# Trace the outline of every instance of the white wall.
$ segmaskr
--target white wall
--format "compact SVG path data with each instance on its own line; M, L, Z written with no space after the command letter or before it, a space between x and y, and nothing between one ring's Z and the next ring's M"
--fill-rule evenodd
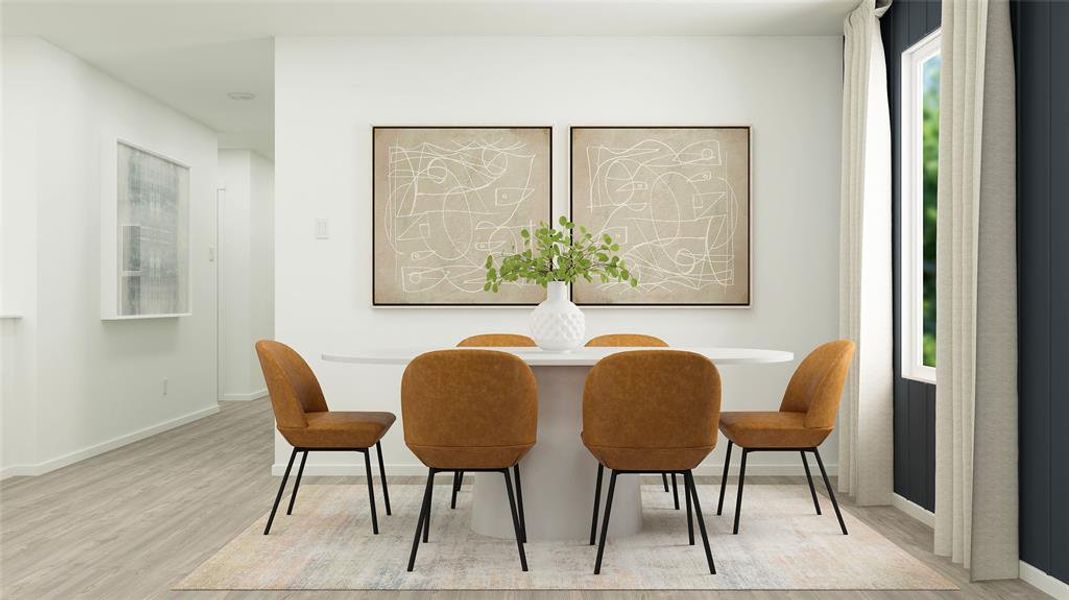
M266 396L266 388L254 349L255 340L274 337L274 292L273 271L274 249L273 165L259 154L246 150L220 150L218 157L220 185L224 190L221 195L219 211L219 400L250 400Z
M473 38L284 38L276 40L276 336L306 356L321 380L332 408L399 411L400 368L323 363L320 353L370 346L447 346L474 332L525 330L528 309L378 309L371 307L371 126L376 125L423 124L553 125L554 129L554 212L563 215L569 204L568 126L586 124L751 124L753 128L753 195L754 301L750 309L589 309L587 315L589 335L621 330L650 332L678 345L722 345L779 348L802 354L837 335L838 220L841 66L841 37L663 38L477 37ZM724 367L724 410L776 408L794 364ZM400 422L384 441L387 461L395 474L422 472L403 444ZM797 468L797 457L760 453L754 457L754 473L782 464ZM356 457L313 455L311 472L335 470L315 467L335 461L357 464ZM316 217L329 218L330 240L313 239L313 224ZM834 437L823 448L827 463L838 464ZM288 447L276 443L276 470L287 460ZM723 443L707 465L722 464Z
M22 45L4 43L2 47L2 84L3 158L0 162L0 280L0 313L21 315L19 319L0 319L0 477L9 465L32 462L36 425L34 407L24 399L36 397L36 318L37 160L38 154L34 120L15 110L32 106L36 100L34 62L27 48Z
M18 347L16 368L20 381L3 381L4 444L0 465L3 475L39 473L218 410L216 399L216 267L208 259L208 248L215 238L216 136L209 128L114 80L75 57L37 38L5 38L3 42L4 130L3 192L4 242L3 301L25 316L16 325L5 325L5 343ZM101 322L101 173L105 143L120 137L191 165L192 317ZM169 379L168 394L163 393L163 379ZM20 232L18 239L7 239L11 232ZM5 371L11 355L4 353Z

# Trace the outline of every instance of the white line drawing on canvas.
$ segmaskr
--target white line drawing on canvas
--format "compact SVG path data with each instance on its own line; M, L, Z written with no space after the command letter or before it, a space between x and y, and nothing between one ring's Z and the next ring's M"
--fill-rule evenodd
M689 290L698 291L712 287L724 290L736 284L735 237L739 227L740 205L734 186L726 177L719 140L703 139L675 147L660 139L646 138L629 145L612 146L592 145L585 150L589 172L588 207L591 229L598 235L608 233L622 245L622 257L639 281L638 292ZM615 282L597 284L600 290L626 289L627 285Z
M456 293L471 295L482 293L485 280L484 264L487 254L507 248L520 248L523 243L519 231L536 225L530 218L531 206L537 185L533 180L536 155L522 140L511 140L499 133L487 132L472 138L441 143L423 141L408 145L389 145L387 175L388 191L383 220L385 239L396 258L393 276L404 294L433 291L448 295Z

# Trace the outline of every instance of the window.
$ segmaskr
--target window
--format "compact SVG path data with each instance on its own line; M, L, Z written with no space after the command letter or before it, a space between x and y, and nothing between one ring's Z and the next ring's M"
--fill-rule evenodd
M901 117L901 277L901 357L903 377L935 383L936 301L936 235L940 74L941 70L940 31L936 30L902 54Z

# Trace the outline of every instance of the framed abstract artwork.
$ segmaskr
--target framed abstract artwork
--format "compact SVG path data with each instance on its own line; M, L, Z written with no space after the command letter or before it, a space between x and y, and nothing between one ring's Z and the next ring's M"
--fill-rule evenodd
M637 288L621 282L578 282L572 287L573 300L580 305L614 305L749 306L751 302L751 134L749 126L655 127L598 127L572 127L571 132L571 218L577 225L584 225L596 235L608 234L619 244L621 257L639 282Z
M551 127L463 127L373 127L373 257L373 304L377 306L534 305L545 299L545 289L533 284L508 283L496 294L484 291L486 255L523 247L520 231L551 220Z
M115 162L107 161L109 171L114 167L113 176L105 177L106 185L104 209L104 280L102 284L102 318L106 320L172 317L190 314L190 257L189 222L190 168L183 163L118 139L108 149Z

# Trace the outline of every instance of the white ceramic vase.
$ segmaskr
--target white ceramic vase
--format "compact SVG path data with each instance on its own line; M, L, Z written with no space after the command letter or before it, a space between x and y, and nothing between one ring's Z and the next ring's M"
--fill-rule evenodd
M579 347L583 342L585 334L585 318L583 313L568 297L568 288L566 282L552 281L547 285L547 298L534 309L530 317L530 329L533 338L540 348L553 351L566 351Z

